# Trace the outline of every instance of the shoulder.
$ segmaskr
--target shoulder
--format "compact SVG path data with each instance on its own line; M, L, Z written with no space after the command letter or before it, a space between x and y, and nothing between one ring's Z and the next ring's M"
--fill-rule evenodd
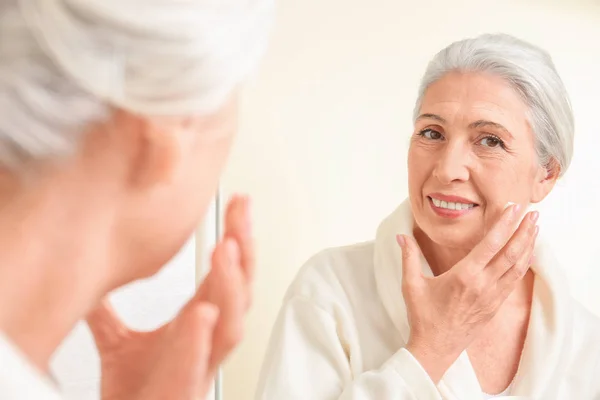
M346 303L356 296L360 297L374 285L373 261L374 249L374 242L366 242L322 250L310 258L301 268L288 290L285 298L300 297L311 300L326 308L332 303Z

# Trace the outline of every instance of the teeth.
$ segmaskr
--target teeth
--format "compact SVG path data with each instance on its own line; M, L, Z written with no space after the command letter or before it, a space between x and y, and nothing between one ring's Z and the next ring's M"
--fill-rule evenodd
M435 206L441 208L453 210L462 210L469 209L474 207L474 204L471 204L459 203L442 201L438 199L432 198L432 200Z

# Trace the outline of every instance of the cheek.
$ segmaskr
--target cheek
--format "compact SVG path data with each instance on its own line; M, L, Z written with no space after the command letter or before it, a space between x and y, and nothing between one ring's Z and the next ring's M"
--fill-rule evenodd
M477 169L473 171L472 178L481 196L485 203L484 212L485 219L488 223L492 223L502 212L508 202L517 202L522 204L526 204L530 201L533 182L530 165L523 163L518 160L510 160L515 162L489 163L483 163L479 165Z
M408 154L408 178L409 190L411 194L416 194L421 191L430 174L432 169L431 156L431 152L424 151L417 144L411 144Z
M183 190L189 191L192 196L196 193L196 197L203 197L207 195L212 197L220 179L228 157L231 145L231 139L224 138L214 142L200 144L190 152L185 174L186 178L184 184Z
M201 186L209 185L219 181L228 159L231 149L233 141L233 136L225 136L217 140L198 144L191 155L191 167L188 172L192 175L191 181L197 182Z

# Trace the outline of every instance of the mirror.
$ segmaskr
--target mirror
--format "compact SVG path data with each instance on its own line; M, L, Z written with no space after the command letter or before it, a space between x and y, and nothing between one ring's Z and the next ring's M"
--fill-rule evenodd
M224 396L225 400L251 399L256 389L269 340L286 292L304 264L322 249L373 240L379 225L408 195L407 155L413 130L412 114L421 77L434 54L452 42L483 33L507 32L548 50L571 97L576 125L574 156L568 171L544 201L537 205L541 235L549 239L559 264L567 271L568 286L576 298L595 314L600 314L598 258L595 229L600 221L594 207L600 202L599 163L596 150L600 144L596 120L596 98L600 90L600 47L596 38L600 37L600 9L596 1L555 2L551 1L518 2L464 1L458 3L390 1L362 2L329 0L316 2L281 1L271 49L256 80L249 85L243 108L242 129L222 184L224 196L236 190L252 193L259 263L253 309L249 315L245 340L224 367ZM382 362L389 354L375 347L352 365L355 372ZM337 389L353 378L345 368L347 374L333 380ZM301 376L301 367L294 372Z

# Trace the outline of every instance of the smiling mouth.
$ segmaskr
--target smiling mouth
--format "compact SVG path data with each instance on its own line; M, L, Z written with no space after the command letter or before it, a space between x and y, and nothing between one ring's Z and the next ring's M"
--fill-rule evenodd
M479 206L475 203L451 202L447 201L438 199L430 196L427 196L435 207L442 209L456 211L469 210Z

